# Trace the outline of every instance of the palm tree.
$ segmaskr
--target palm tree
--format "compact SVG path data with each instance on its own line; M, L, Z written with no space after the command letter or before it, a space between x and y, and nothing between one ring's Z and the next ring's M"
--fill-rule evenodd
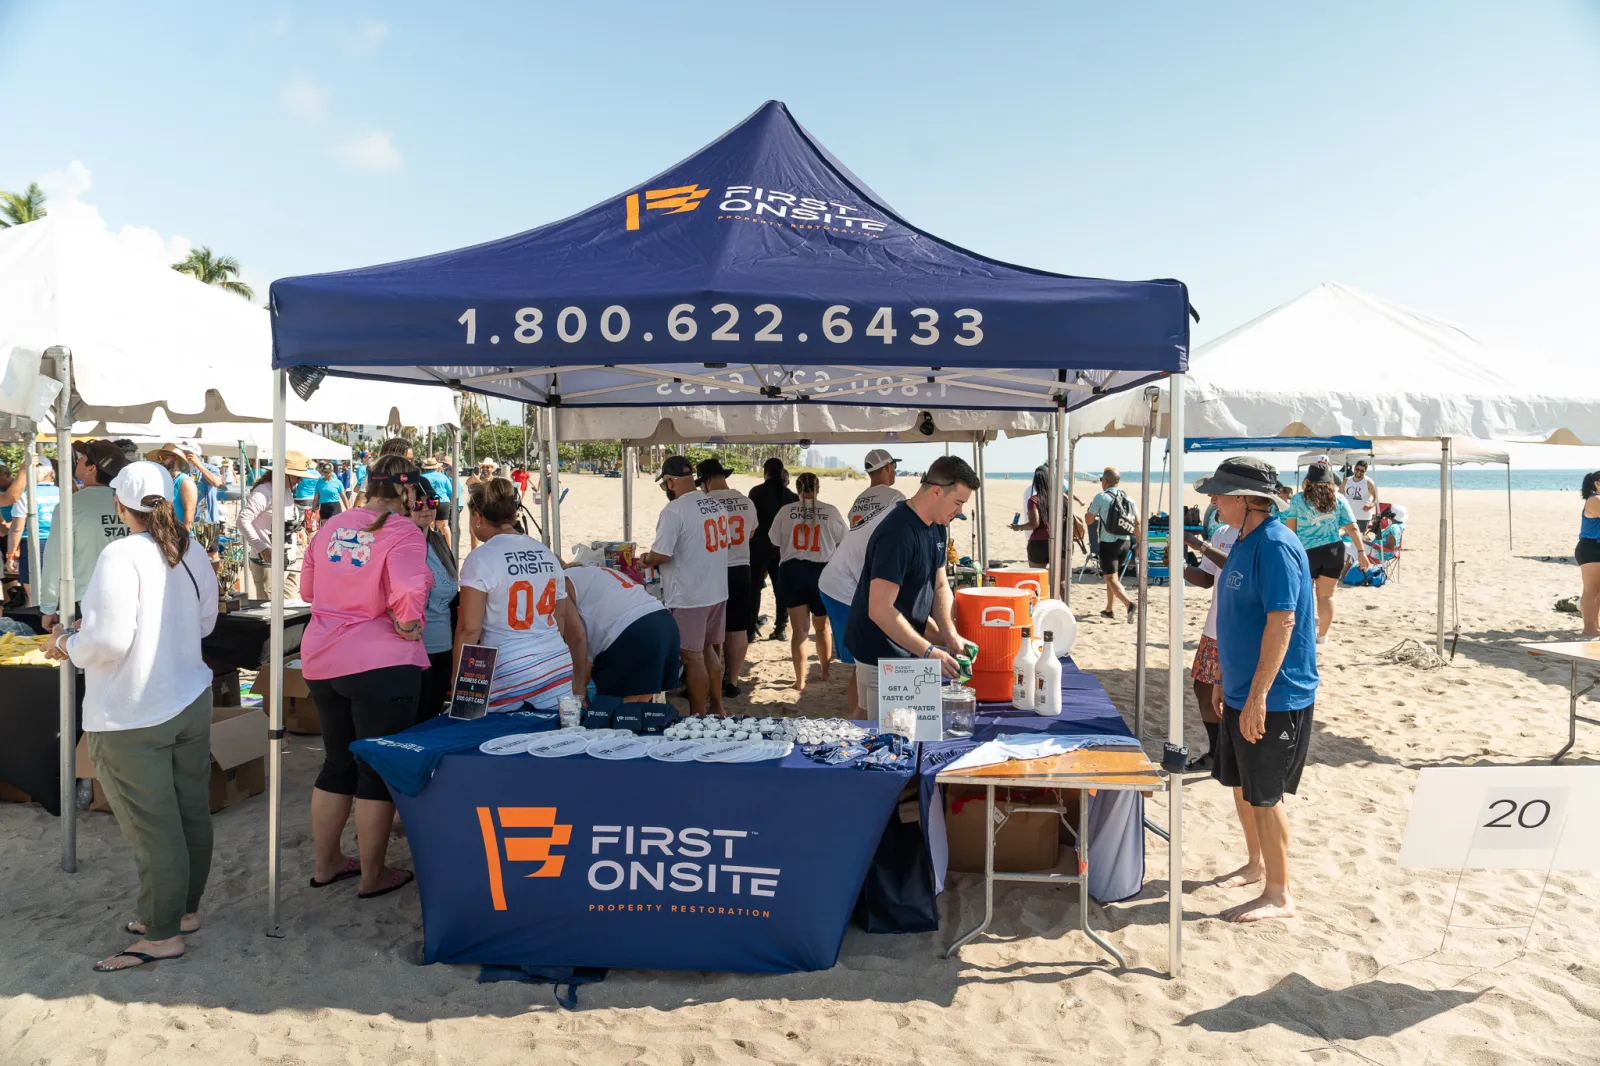
M0 192L0 228L6 228L38 220L46 216L45 195L37 183L31 183L23 193Z
M253 289L247 284L236 279L241 269L238 261L235 257L214 255L207 245L191 251L186 259L172 265L173 269L204 282L240 296L248 300L253 300Z

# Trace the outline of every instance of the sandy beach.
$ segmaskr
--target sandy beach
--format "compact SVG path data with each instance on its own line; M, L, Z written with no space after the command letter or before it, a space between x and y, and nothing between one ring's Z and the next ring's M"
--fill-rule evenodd
M1552 875L1526 952L1520 948L1542 875L1471 871L1461 878L1454 924L1520 928L1442 933L1457 879L1452 871L1403 871L1396 864L1418 766L1543 762L1566 741L1566 667L1535 662L1509 642L1575 636L1579 620L1551 607L1580 588L1571 553L1579 519L1577 493L1517 492L1515 548L1508 548L1504 493L1457 493L1461 643L1453 663L1436 672L1385 663L1381 654L1405 638L1432 641L1439 509L1434 491L1397 490L1383 495L1411 508L1406 556L1397 581L1382 589L1341 590L1331 640L1321 649L1316 731L1301 793L1289 801L1297 920L1236 927L1214 916L1249 895L1198 884L1240 863L1244 850L1229 795L1205 778L1186 790L1185 972L1167 981L1165 845L1149 837L1146 891L1136 900L1091 910L1134 967L1117 973L1075 932L1077 890L1017 884L999 886L994 932L947 962L941 950L982 911L981 880L952 874L940 932L906 937L847 932L838 964L830 971L777 976L620 972L581 990L578 1012L559 1010L545 986L476 983L477 967L417 966L421 936L416 890L358 903L352 882L312 891L307 798L321 757L319 737L293 737L285 761L282 938L265 937L265 795L220 813L205 922L182 961L110 976L91 973L90 963L124 946L136 881L128 850L109 815L79 814L79 872L59 872L57 821L35 806L0 803L0 1065L262 1063L290 1066L545 1063L1203 1063L1600 1063L1600 900L1593 875ZM1099 676L1124 714L1133 713L1134 626L1099 620L1099 586L1077 586L1078 662ZM824 716L844 713L843 672L794 692L786 641L753 644L748 694L729 702ZM566 542L622 536L620 481L572 475L562 519ZM1026 492L1022 481L991 481L990 557L1021 559L1022 537L1003 528ZM1167 592L1152 595L1150 719L1165 719ZM638 481L636 538L647 541L663 496L650 481ZM1199 638L1206 594L1192 589L1187 599L1185 661ZM866 482L824 479L823 498L845 507ZM1600 759L1600 728L1581 729L1571 763ZM1191 696L1187 727L1192 747L1205 744ZM390 859L408 867L407 842L397 839ZM1165 824L1164 798L1148 814Z

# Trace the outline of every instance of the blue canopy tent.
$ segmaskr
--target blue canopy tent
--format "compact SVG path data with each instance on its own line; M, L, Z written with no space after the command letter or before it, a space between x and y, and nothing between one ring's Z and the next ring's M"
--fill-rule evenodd
M269 291L280 426L288 382L309 393L324 373L452 386L540 406L660 407L665 404L827 404L1053 412L1060 441L1068 408L1167 375L1180 393L1189 349L1189 305L1185 285L1175 280L1124 282L1067 276L999 262L938 239L908 223L815 140L781 104L773 100L706 147L649 180L562 221L473 247L391 264L275 281ZM1171 969L1178 970L1181 920L1181 777L1173 776L1171 795ZM268 929L277 921L279 742L273 739ZM273 607L273 733L281 736L281 616ZM1181 656L1173 656L1168 742L1182 745ZM1172 584L1172 640L1182 647L1182 582ZM542 433L553 453L555 419L544 417ZM274 558L274 589L281 589L282 559ZM1052 463L1058 500L1061 464Z

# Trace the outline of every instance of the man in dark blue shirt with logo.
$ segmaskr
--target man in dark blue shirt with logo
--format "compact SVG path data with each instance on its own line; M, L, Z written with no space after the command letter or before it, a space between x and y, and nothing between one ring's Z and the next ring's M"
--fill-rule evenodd
M1307 755L1318 680L1315 639L1315 600L1308 559L1295 534L1278 519L1277 474L1272 466L1250 458L1231 458L1195 486L1210 497L1223 521L1240 532L1218 579L1216 626L1222 684L1214 687L1213 699L1221 704L1222 731L1213 776L1232 789L1248 849L1248 864L1217 882L1225 888L1264 882L1260 897L1222 912L1225 920L1243 922L1295 916L1288 876L1289 823L1281 801L1285 793L1295 794Z
M970 466L958 457L946 456L930 465L915 496L896 504L879 520L870 537L843 638L856 660L856 681L862 712L873 719L878 716L878 667L881 659L928 658L939 661L944 676L955 678L960 669L951 651L964 643L952 619L953 597L945 574L947 527L981 483Z

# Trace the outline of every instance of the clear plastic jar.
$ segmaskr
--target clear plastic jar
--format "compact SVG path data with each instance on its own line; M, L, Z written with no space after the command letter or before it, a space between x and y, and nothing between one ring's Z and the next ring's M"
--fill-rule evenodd
M943 734L948 737L970 737L974 731L976 718L976 695L974 690L965 686L952 684L942 688L942 706Z

